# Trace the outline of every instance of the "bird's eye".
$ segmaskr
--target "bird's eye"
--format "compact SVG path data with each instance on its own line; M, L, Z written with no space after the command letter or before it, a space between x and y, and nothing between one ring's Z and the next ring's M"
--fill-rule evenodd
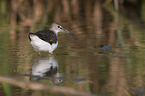
M61 29L63 28L60 26L56 26Z

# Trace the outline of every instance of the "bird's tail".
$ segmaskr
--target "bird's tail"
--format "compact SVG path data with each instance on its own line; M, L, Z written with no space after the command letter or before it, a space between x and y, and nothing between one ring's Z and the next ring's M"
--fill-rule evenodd
M30 41L31 41L31 37L29 36L35 35L35 33L31 33L31 31L28 36Z

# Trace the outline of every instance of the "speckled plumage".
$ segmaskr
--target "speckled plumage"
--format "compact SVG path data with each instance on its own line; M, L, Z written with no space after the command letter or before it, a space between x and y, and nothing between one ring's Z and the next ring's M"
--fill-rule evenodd
M39 31L35 33L29 33L29 38L31 41L30 34L32 34L38 36L39 38L51 44L52 46L52 44L57 42L57 37L55 33L53 31L49 30L41 30L43 31Z

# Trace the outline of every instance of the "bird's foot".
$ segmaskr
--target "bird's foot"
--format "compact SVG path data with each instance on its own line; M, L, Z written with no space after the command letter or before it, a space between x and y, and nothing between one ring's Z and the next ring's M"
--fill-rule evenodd
M51 53L47 55L52 56L53 56L53 53Z
M38 52L38 56L40 56L40 52Z

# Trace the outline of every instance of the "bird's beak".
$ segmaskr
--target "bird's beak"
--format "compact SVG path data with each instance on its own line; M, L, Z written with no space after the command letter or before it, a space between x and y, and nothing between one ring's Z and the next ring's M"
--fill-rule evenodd
M62 30L68 34L73 36L74 34L71 32L65 29Z

